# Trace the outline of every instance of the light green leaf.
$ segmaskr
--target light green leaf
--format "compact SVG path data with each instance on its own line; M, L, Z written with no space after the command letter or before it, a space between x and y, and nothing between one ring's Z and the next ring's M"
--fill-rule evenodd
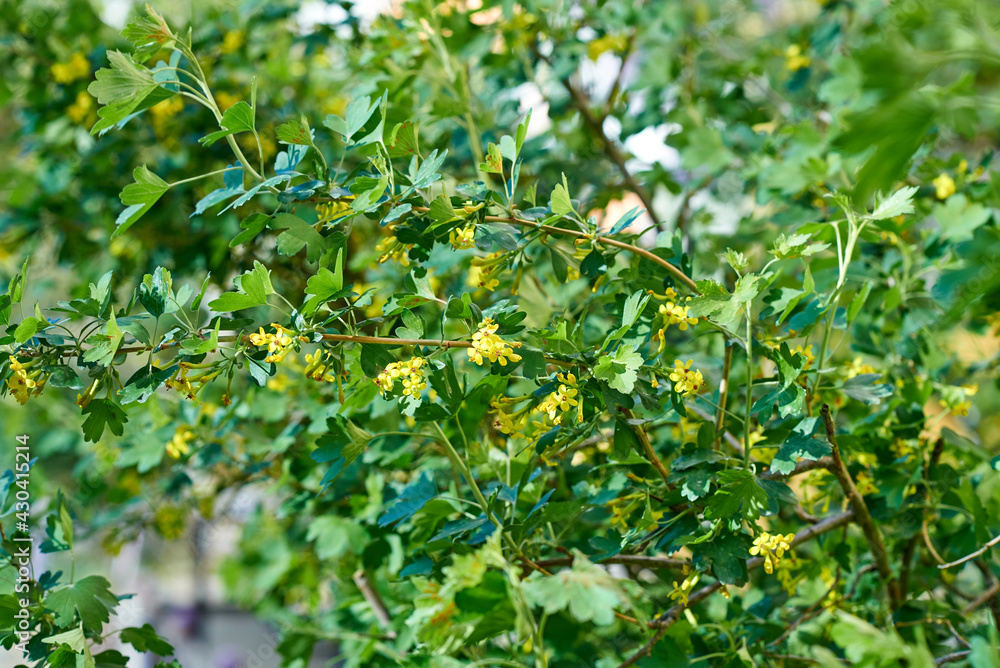
M594 376L606 381L610 387L623 393L630 393L633 389L637 376L637 372L644 362L642 355L636 352L630 347L622 345L617 348L613 356L609 355L600 356L594 369Z
M865 218L875 221L892 218L900 215L912 213L914 209L912 202L913 197L918 190L917 186L901 188L888 198L879 203L872 214Z
M628 604L628 599L616 581L608 572L593 564L580 551L574 551L573 566L552 575L544 575L535 570L523 584L523 590L530 604L544 609L549 615L566 609L572 617L582 623L592 623L602 627L613 624L615 608Z
M117 217L116 228L113 237L123 233L143 216L171 186L143 165L134 169L133 176L135 183L127 185L120 194L120 201L128 207Z
M562 174L562 184L557 184L552 192L550 206L553 213L557 215L564 215L574 211L574 207L570 198L568 184L565 174Z
M118 605L118 599L110 590L110 583L104 577L93 575L81 579L72 584L56 588L49 593L44 600L45 607L56 613L56 625L66 626L72 623L75 615L78 613L84 629L101 632L103 623L109 622L110 614Z
M220 122L222 130L211 133L199 140L204 146L210 146L220 139L239 132L254 131L255 127L254 109L244 101L240 101L226 110Z

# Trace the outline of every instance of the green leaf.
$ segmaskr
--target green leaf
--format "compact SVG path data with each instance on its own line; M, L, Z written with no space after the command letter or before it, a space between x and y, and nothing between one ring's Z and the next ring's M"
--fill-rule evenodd
M320 463L333 462L321 482L321 491L354 462L368 446L373 437L370 433L358 427L350 419L340 418L330 418L327 423L331 431L317 441L318 448L311 453L312 460Z
M133 58L139 62L143 62L163 48L172 44L174 37L165 20L148 5L146 5L147 16L137 16L121 31L121 35L133 45L134 49Z
M129 627L122 630L119 637L122 642L130 644L139 652L151 652L160 656L170 656L174 654L174 649L165 638L158 635L152 625L147 623L140 627Z
M336 559L347 553L361 554L371 541L371 537L362 524L350 518L333 515L323 515L313 520L309 526L306 536L307 542L313 542L317 557L322 560L329 560Z
M226 109L220 121L221 130L209 134L199 140L204 146L210 146L220 139L227 136L247 131L253 132L255 128L255 120L253 108L243 100Z
M649 294L644 291L639 290L626 299L623 311L623 318L622 322L623 326L631 327L636 321L651 298Z
M228 292L223 294L208 305L212 310L225 312L241 310L267 304L267 296L274 293L270 280L270 272L263 264L255 260L254 269L246 272L234 280L238 292Z
M830 244L819 242L810 243L811 235L807 234L795 234L788 236L781 234L775 240L773 246L769 252L780 260L791 259L801 257L810 256L827 248Z
M20 344L25 342L32 338L40 329L44 327L47 323L32 316L28 316L21 322L15 330L14 335L15 341Z
M594 369L594 376L607 382L611 388L626 394L632 392L637 378L637 372L644 362L642 355L638 353L630 346L621 345L615 351L614 355L604 355L599 357Z
M621 460L626 460L631 452L640 452L640 444L634 430L623 417L617 416L615 422L615 427L613 440L614 454L616 459Z
M301 116L300 119L287 122L281 125L276 128L276 136L279 142L285 144L290 144L312 146L313 142L310 128L305 116Z
M44 638L40 642L54 645L66 645L77 654L82 654L87 645L82 623L81 625L69 631Z
M123 333L117 324L113 311L112 311L102 333L89 336L86 342L93 346L84 353L84 361L98 364L105 367L111 364L124 337Z
M706 509L706 518L711 519L725 518L740 513L745 520L752 521L760 517L761 512L769 507L768 496L765 489L759 485L754 474L748 470L728 469L718 472L718 480L720 487L709 500Z
M881 378L881 374L870 373L868 374L860 374L847 380L841 385L841 389L849 396L870 405L881 403L881 400L892 395L893 391L891 384L876 382Z
M553 213L557 215L564 215L572 212L575 210L569 195L569 190L567 180L565 174L562 174L562 183L556 185L551 195L550 207Z
M913 213L914 209L912 202L913 197L917 192L919 188L915 186L901 188L888 198L878 203L873 213L869 216L864 216L869 219L875 221L892 218L905 214Z
M72 623L76 614L78 614L85 630L100 632L104 623L109 621L111 612L118 606L118 599L110 591L110 583L104 577L93 575L81 579L72 584L59 587L50 591L44 600L45 607L56 614L55 623L60 626L67 626Z
M139 301L147 311L155 317L163 315L167 310L168 300L172 294L172 281L170 272L162 267L157 267L152 275L148 274L145 275L139 289Z
M134 169L133 176L135 183L127 185L120 194L120 201L128 207L123 210L116 220L116 229L112 236L117 236L123 233L143 216L162 196L171 186L143 165Z
M116 51L111 51L107 54L112 68L101 68L96 74L96 80L89 85L88 90L103 106L98 112L99 120L91 130L91 135L104 132L125 120L133 114L174 95L174 92L161 87L148 69L137 64L126 54Z
M779 449L772 461L770 467L773 472L786 475L794 469L795 465L800 459L817 460L831 453L831 448L825 438L813 438L821 420L816 417L808 417L799 422Z
M729 331L736 331L742 319L741 304L722 284L711 279L697 281L697 286L701 294L693 298L689 303L689 315L693 317L709 317L715 322Z
M423 473L418 479L403 490L395 502L378 520L378 527L384 527L410 518L418 512L432 499L438 495L437 489L428 473Z
M295 215L287 213L282 213L277 215L269 225L276 230L284 230L276 239L278 253L285 255L295 255L305 247L308 262L315 262L327 247L327 241L312 225Z
M548 615L565 610L578 622L606 626L613 624L615 608L628 604L628 599L615 579L608 572L589 561L583 553L574 550L572 567L551 575L544 575L535 570L521 585L530 605L543 608Z
M106 426L114 434L120 437L123 433L123 426L128 420L126 415L122 408L111 399L94 399L82 410L83 414L88 416L83 424L84 440L96 443L101 437Z
M328 115L322 124L340 135L345 143L349 144L351 137L363 128L379 105L379 100L372 104L370 96L365 96L350 103L345 111L345 119L333 114Z
M498 146L492 142L488 144L488 151L484 162L480 164L480 170L486 173L498 174L503 175L503 157Z
M396 125L390 133L387 145L387 149L388 153L391 158L419 155L419 144L418 140L419 128L419 124L410 121L406 121Z

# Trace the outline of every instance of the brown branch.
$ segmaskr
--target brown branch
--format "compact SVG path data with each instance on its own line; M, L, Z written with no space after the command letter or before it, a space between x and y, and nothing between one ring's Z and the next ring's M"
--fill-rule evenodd
M836 430L828 404L822 404L821 413L828 439L831 445L833 465L829 469L834 474L856 515L856 519L870 547L879 573L886 586L892 608L897 609L902 605L903 599L898 580L893 576L885 546L880 532L872 517L862 496L858 491L841 457L836 438Z
M635 653L618 666L618 668L628 668L650 653L653 647L663 636L669 627L680 619L684 610L706 598L722 587L722 582L717 582L704 587L690 595L686 604L677 604L651 622L650 624L658 627L652 638ZM849 523L855 516L855 512L851 510L844 513L829 517L817 523L798 533L792 541L790 546L795 547L822 534L836 529ZM747 561L747 570L754 570L761 567L765 561L761 558L756 557Z
M603 564L618 564L643 568L658 569L680 569L691 566L690 560L662 557L655 557L640 555L624 555L618 554L596 563ZM571 566L573 562L573 556L535 561L536 565L543 568L554 567Z
M1000 543L1000 535L998 535L992 539L979 549L955 561L939 565L938 568L943 570L972 560L988 551L990 548Z
M951 653L943 656L935 660L935 664L939 666L946 664L960 661L966 658L971 654L971 650L965 650Z
M820 459L814 460L800 460L795 466L791 472L784 474L769 470L761 473L758 477L771 480L792 477L814 470L821 469L831 470L834 465L834 460L830 457L821 457Z
M630 422L630 424L642 446L644 452L658 472L660 476L668 487L673 487L669 481L669 473L655 451L645 430L638 424L633 423L636 419L635 415L631 409L624 409L623 413Z
M391 617L387 609L378 593L371 585L363 569L359 569L353 575L354 582L371 608L380 626L390 638L395 638L396 634L391 625Z
M602 121L591 111L588 97L567 78L562 80L562 84L569 94L573 105L580 113L584 124L601 143L604 154L615 164L628 188L640 199L649 214L656 224L660 222L654 210L652 198L644 186L640 184L628 170L625 158L617 146L604 132Z

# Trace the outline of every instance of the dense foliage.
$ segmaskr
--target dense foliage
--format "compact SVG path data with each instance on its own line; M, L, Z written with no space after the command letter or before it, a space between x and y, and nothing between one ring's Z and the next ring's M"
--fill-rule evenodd
M991 147L997 140L1000 6L969 0L916 3L873 0L775 3L764 10L750 2L410 2L372 18L347 3L329 24L306 25L292 2L197 8L193 17L147 7L116 38L84 0L56 8L5 0L0 54L13 65L0 84L3 119L17 130L4 142L3 266L11 278L0 302L5 453L12 468L0 480L3 552L0 638L7 649L23 641L34 665L126 665L107 629L121 596L103 576L78 569L32 573L17 591L22 479L13 453L20 433L32 447L31 491L41 551L75 557L82 541L113 553L146 531L177 541L194 523L225 519L231 492L247 487L267 499L250 514L219 574L234 601L281 627L284 665L306 666L317 642L335 640L347 666L656 666L711 665L1000 666L999 455L997 404L1000 194ZM115 633L118 641L169 659L170 642L149 625Z

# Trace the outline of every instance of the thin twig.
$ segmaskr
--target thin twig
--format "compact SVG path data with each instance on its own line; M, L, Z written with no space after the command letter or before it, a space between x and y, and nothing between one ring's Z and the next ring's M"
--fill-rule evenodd
M982 547L974 552L967 555L955 561L939 565L938 568L942 570L967 562L985 553L992 547L1000 543L1000 535L997 535Z
M618 668L628 668L650 653L653 647L663 636L669 628L680 619L684 610L706 598L723 586L720 581L706 586L690 595L687 602L683 604L679 603L650 623L658 627L652 638L631 656L618 666ZM855 517L855 512L851 510L844 513L829 517L796 534L791 543L793 547L847 524ZM756 557L747 561L747 570L754 570L761 567L765 561L761 558Z
M841 457L836 437L836 432L829 406L824 403L821 408L821 414L830 444L833 463L830 470L835 476L856 514L856 520L862 530L872 552L880 575L886 586L893 609L898 609L902 603L902 594L899 588L899 583L893 575L888 556L881 534L870 513L862 496L858 491Z

